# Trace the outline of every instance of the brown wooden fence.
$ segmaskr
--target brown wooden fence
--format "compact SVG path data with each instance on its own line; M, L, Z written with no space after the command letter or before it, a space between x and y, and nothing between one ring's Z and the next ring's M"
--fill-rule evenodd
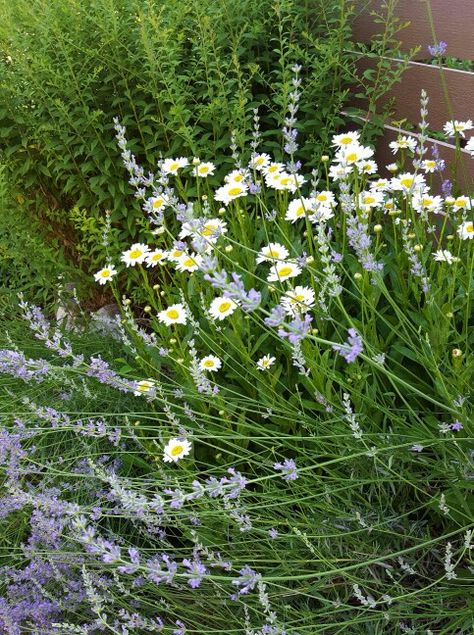
M474 0L398 0L395 10L396 16L410 24L397 35L402 42L401 51L408 52L416 46L420 50L414 55L400 81L378 105L380 112L388 99L393 99L394 109L392 120L409 122L412 132L401 131L404 134L413 134L420 119L419 97L422 87L427 91L429 98L429 111L428 118L430 130L441 132L445 121L474 119L474 72L435 66L425 62L431 57L426 48L436 42L445 41L448 45L446 55L462 60L474 61ZM367 43L383 28L374 21L371 11L383 12L385 2L378 0L356 0L359 10L355 25L355 41ZM474 177L474 159L464 150L458 174L464 186L472 185ZM397 137L399 131L387 121L386 130L386 141L380 144L378 160L383 165L394 160L386 147L388 142ZM455 147L448 141L444 143L435 141L443 158L452 166ZM401 63L393 58L393 64ZM467 135L474 134L474 130Z

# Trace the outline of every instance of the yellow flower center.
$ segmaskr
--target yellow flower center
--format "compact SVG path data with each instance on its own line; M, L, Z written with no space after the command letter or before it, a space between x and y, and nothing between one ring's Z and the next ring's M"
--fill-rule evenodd
M176 445L170 450L170 454L175 457L182 453L184 449L185 448L181 445Z
M228 194L231 196L235 196L239 195L242 191L242 188L238 187L234 187L229 189Z
M413 179L412 177L408 177L400 180L401 185L408 188L412 186L413 184Z
M130 250L129 257L132 259L136 259L140 257L143 253L143 251L142 250L137 248L131 251Z
M432 199L426 197L422 199L422 205L425 206L430 206L432 203Z
M255 164L259 166L263 164L265 160L263 157L258 158L255 162Z
M210 368L214 367L215 364L214 361L210 360L206 360L204 363L204 365L206 368Z
M200 166L198 169L199 173L204 174L205 174L209 171L209 167L207 166Z
M371 204L375 202L375 198L371 196L365 196L363 200L364 204Z
M279 257L279 251L277 250L272 249L268 249L267 251L267 255L268 257L277 258Z
M364 164L363 169L365 171L367 171L371 169L372 167L372 165L368 163L366 164Z
M301 206L296 210L295 215L298 217L303 216L305 212L305 210L303 206Z
M163 253L161 252L159 253L153 254L152 258L151 258L153 262L155 262L160 261L163 257Z
M384 206L384 207L386 207L384 208L389 210L394 208L394 203L392 202L386 202Z
M351 142L352 144L353 138L350 136L344 136L346 137L342 137L340 141L341 145L349 145Z
M455 199L457 200L453 203L457 206L460 207L465 207L466 205L466 201L462 199Z
M183 261L183 265L186 267L191 267L196 265L196 261L192 258L188 258Z
M280 183L283 185L287 185L293 181L294 180L290 177L283 177L282 179L281 177Z
M108 278L110 275L110 270L108 269L104 269L100 274L102 278Z
M348 154L346 158L348 159L346 160L350 162L354 162L356 161L358 157L357 153L353 152L349 154Z
M465 229L467 233L474 233L474 224L470 223L471 224L466 225Z
M166 314L169 319L175 320L179 317L179 313L178 310L174 309L169 309Z
M323 194L319 194L317 197L317 200L321 202L325 202L327 199L328 198L327 195Z
M279 166L275 165L271 165L270 167L269 165L268 171L269 173L273 173L278 171L279 170Z
M291 298L291 301L296 303L301 302L304 300L304 296L303 294L299 294L294 296Z
M236 182L240 182L243 180L244 176L241 174L239 174L235 176L233 180Z
M230 309L232 305L233 304L229 301L227 301L221 303L218 309L220 313L224 313Z
M436 162L431 160L426 160L425 163L426 168L435 168L436 166Z
M172 162L169 167L170 171L174 171L178 169L179 167L179 163L177 162Z
M217 227L216 225L210 224L206 224L202 232L202 235L206 237L209 236L211 236L216 231Z
M175 250L172 252L172 256L175 258L179 258L184 252L181 250Z
M293 269L293 268L289 266L285 266L278 270L278 275L282 277L287 276L292 273Z
M155 199L153 203L153 207L154 209L159 208L164 205L164 200L161 198L157 198L159 199Z

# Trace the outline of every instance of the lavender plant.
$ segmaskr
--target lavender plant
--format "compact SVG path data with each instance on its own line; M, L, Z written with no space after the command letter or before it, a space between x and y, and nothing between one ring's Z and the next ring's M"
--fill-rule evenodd
M472 622L472 533L474 529L470 490L472 475L472 276L474 267L472 201L470 194L443 197L430 193L424 148L401 138L393 148L397 160L390 180L379 176L372 150L355 130L332 137L333 156L323 157L317 170L305 170L297 155L297 112L301 87L297 66L280 155L269 153L259 135L258 114L250 151L232 148L234 165L218 188L210 185L209 175L229 164L227 157L168 157L144 169L129 149L124 124L115 122L120 151L144 218L135 242L116 251L117 234L103 246L103 267L93 274L98 284L109 286L123 312L117 328L123 347L115 361L106 344L85 350L25 301L20 302L25 324L39 345L32 350L7 340L0 351L5 419L1 434L3 554L0 624L6 633L232 633L246 635L313 635L317 633L468 633ZM126 279L137 291L132 298L122 297Z

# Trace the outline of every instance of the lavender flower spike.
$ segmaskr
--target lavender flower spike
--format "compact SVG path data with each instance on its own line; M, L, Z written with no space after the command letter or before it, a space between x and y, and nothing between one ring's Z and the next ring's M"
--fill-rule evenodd
M363 342L361 337L355 328L350 328L348 331L349 336L347 341L343 345L335 344L331 347L345 359L347 363L351 363L355 361L355 360L363 350Z

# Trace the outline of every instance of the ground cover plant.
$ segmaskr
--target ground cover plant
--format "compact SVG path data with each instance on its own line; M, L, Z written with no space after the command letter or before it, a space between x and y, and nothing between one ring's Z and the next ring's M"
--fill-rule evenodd
M1 450L4 478L0 623L6 633L197 633L268 635L331 633L468 633L472 623L472 369L472 277L474 264L472 198L444 179L444 196L430 194L430 185L443 175L443 164L426 144L427 96L422 95L421 138L400 137L393 145L392 178L380 178L372 150L354 129L331 136L331 151L309 168L299 160L297 115L303 89L300 66L293 66L282 142L277 148L262 138L258 108L253 113L253 135L247 148L231 142L231 166L227 155L171 156L142 167L128 146L126 127L116 118L117 141L141 217L135 241L125 243L107 215L98 247L103 261L93 274L98 286L109 289L121 307L121 319L102 322L99 339L64 332L47 320L41 310L21 298L20 310L32 339L22 332L6 334L0 354L4 419ZM473 128L470 122L448 122L446 132L459 140Z

